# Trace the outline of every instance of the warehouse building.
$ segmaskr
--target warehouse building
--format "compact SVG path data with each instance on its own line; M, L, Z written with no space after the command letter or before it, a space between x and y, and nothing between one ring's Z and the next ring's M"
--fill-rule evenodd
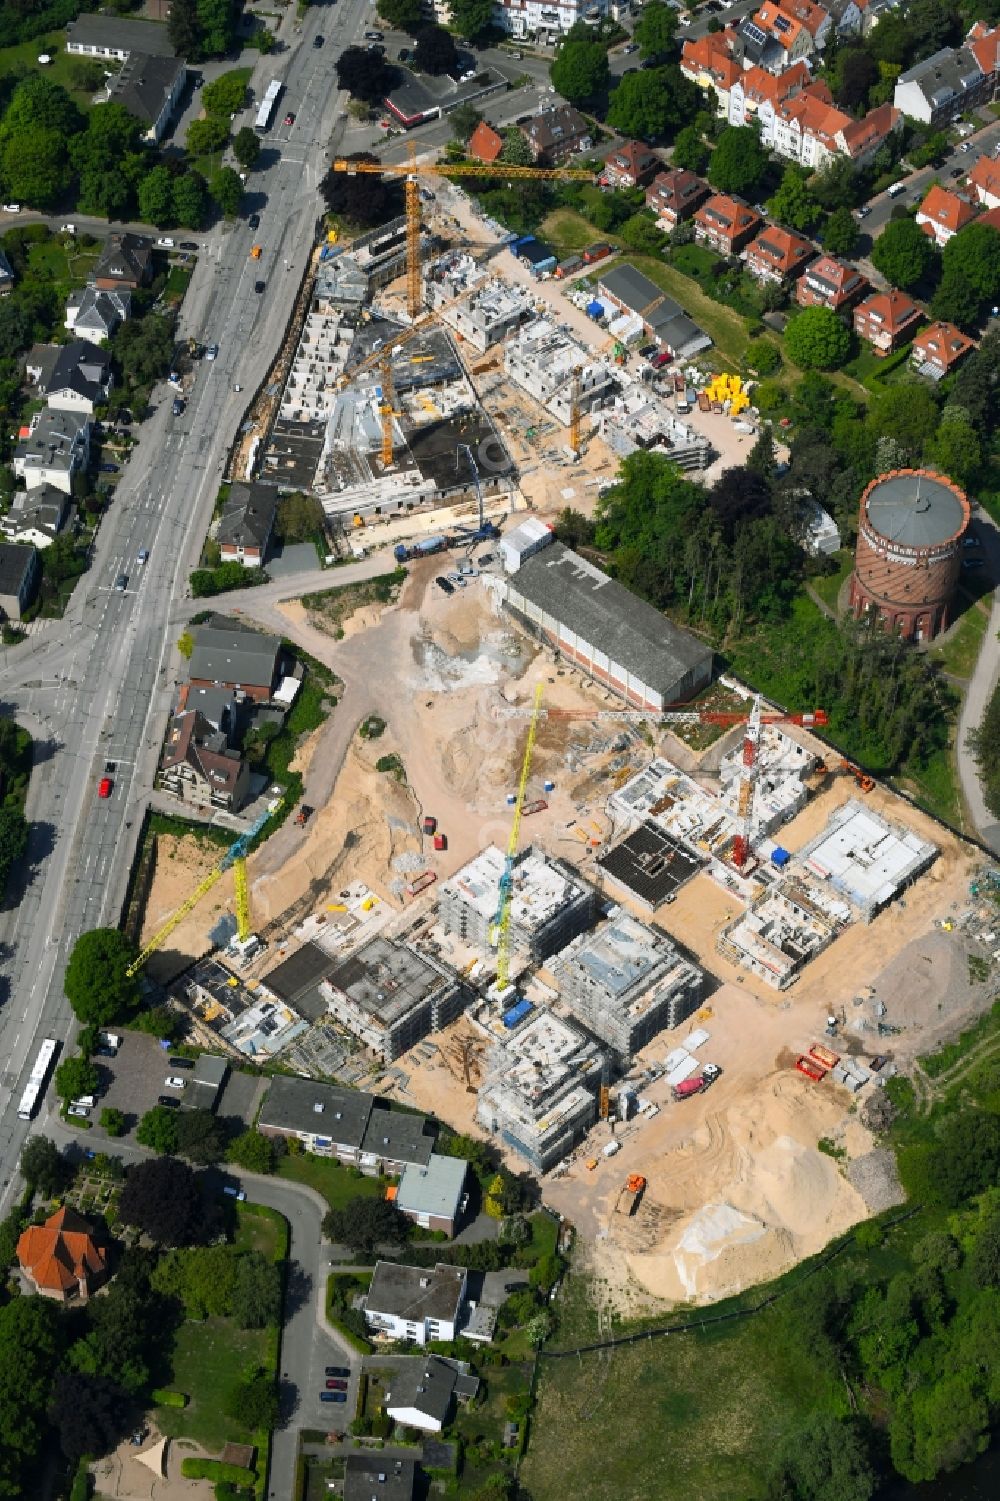
M528 846L515 856L510 911L510 949L535 965L559 950L590 925L596 910L596 894L565 862L547 857ZM504 853L490 844L440 888L438 915L442 929L484 949L491 945L491 933L499 903L500 883L506 864Z
M712 680L713 649L673 624L665 616L560 542L527 560L512 576L486 581L512 615L597 682L637 708L660 711L668 705L689 700Z
M319 987L333 1018L380 1058L390 1063L432 1031L440 1030L454 1020L464 1008L466 997L459 978L432 957L378 935L354 953L330 969Z
M699 968L681 955L667 935L651 928L621 910L593 933L580 935L549 964L549 969L574 1017L614 1050L621 1061L626 1062L661 1031L679 1025L700 1006L705 977Z
M487 1075L478 1095L476 1118L480 1125L523 1158L535 1172L544 1173L556 1165L587 1132L597 1116L597 1096L603 1064L602 1052L595 1042L574 1025L546 1010L536 1012L511 1032L510 1037L492 1048Z

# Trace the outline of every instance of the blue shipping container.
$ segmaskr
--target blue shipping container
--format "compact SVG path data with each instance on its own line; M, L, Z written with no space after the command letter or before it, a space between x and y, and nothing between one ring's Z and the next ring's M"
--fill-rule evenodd
M522 998L502 1016L504 1028L512 1029L533 1010L533 1004L527 998Z
M780 868L785 866L789 862L790 858L789 852L782 847L776 846L772 852L771 856L771 860L774 865Z

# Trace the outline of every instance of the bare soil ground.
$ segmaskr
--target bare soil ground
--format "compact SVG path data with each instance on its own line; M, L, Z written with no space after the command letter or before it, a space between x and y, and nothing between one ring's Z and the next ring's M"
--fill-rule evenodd
M141 941L146 943L182 904L219 861L223 850L216 844L190 837L159 835L157 839L157 856L154 878L144 914ZM225 912L234 912L233 872L228 871L172 933L161 951L150 958L147 968L151 978L166 982L193 960L209 952L212 947L210 932Z

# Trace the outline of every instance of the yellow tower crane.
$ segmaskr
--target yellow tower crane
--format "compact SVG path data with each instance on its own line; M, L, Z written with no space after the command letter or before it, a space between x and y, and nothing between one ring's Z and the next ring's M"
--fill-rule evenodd
M381 461L384 469L391 467L394 460L393 421L397 414L395 410L395 391L393 381L391 363L391 350L385 349L379 352L382 356L379 362L382 386L382 392L379 410L381 423Z
M409 161L404 164L386 164L342 158L335 159L331 165L332 170L350 175L371 174L405 178L406 241L407 251L407 297L410 316L415 319L421 310L420 240L421 220L419 182L424 177L457 177L553 180L560 179L583 179L593 181L596 173L588 169L565 167L541 168L500 164L450 164L446 163L418 164L416 160L417 145L412 141L409 146Z
M533 708L523 757L519 784L503 873L500 880L498 909L493 921L493 939L497 948L497 991L501 994L509 987L511 905L513 889L513 869L519 841L519 832L540 712L544 684L539 683L536 687Z
M126 973L131 977L137 973L216 884L229 868L234 867L238 933L242 942L249 936L250 926L249 897L246 868L246 859L251 843L270 818L280 809L283 799L279 798L272 802L247 830L229 847L218 863L202 880L146 944Z

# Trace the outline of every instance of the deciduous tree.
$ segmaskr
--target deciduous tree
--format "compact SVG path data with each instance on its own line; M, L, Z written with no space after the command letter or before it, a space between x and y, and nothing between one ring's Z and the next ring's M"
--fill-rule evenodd
M204 179L198 172L188 171L174 178L172 186L173 211L176 222L183 227L194 229L199 228L205 220L208 204L208 190Z
M768 164L767 154L761 144L758 131L752 127L730 127L723 130L710 161L708 174L710 183L720 191L742 195L753 194L766 175Z
M381 101L391 88L393 73L381 55L360 47L347 47L336 63L337 78L339 87L348 91L352 97L373 104Z
M329 1209L323 1221L323 1234L334 1242L344 1244L359 1253L370 1254L381 1244L401 1244L408 1235L409 1223L392 1202L370 1196L357 1196L341 1207Z
M151 1278L152 1287L159 1293L176 1298L182 1303L187 1317L195 1320L227 1316L232 1312L238 1258L230 1245L175 1248L159 1258Z
M54 1080L56 1093L65 1101L92 1094L98 1088L99 1076L97 1067L87 1058L80 1056L74 1056L65 1059L56 1070Z
M833 310L825 307L812 307L799 312L788 324L785 334L785 344L789 357L803 369L835 369L845 362L850 351L851 337L845 325Z
M262 147L260 138L251 127L243 126L234 136L232 149L235 157L241 167L248 171L256 167Z
M419 0L377 0L377 10L379 17L394 29L412 35L420 26L422 22L423 8Z
M134 1009L138 999L139 988L137 978L126 973L136 957L135 947L119 929L99 928L82 934L74 945L65 972L64 989L76 1016L81 1021L102 1026L126 1016ZM122 328L134 327L130 322Z
M794 165L785 168L779 188L766 205L770 218L783 225L802 231L808 231L818 223L822 212L819 204L807 187L805 173Z
M134 1406L127 1394L117 1383L105 1376L66 1372L61 1372L56 1376L48 1411L57 1432L60 1449L67 1460L75 1466L85 1454L97 1459L110 1452L128 1431L134 1420Z
M426 73L436 76L456 72L458 57L453 36L444 27L436 25L425 25L416 33L414 59L416 66Z
M245 1329L256 1329L275 1326L280 1322L282 1295L281 1268L258 1251L250 1251L237 1259L232 1297L232 1313L239 1327Z
M173 176L165 165L158 165L144 176L138 186L138 199L139 213L144 221L158 227L166 227L174 222Z
M234 1139L227 1149L227 1159L251 1171L270 1175L275 1169L278 1155L277 1142L255 1129L248 1129Z
M167 1156L135 1164L129 1170L120 1198L120 1216L124 1223L135 1225L160 1244L174 1246L193 1244L204 1238L211 1228L207 1219L199 1181L192 1169L175 1158Z
M634 40L638 44L641 57L645 59L651 57L664 58L673 50L678 26L678 13L660 0L649 0L642 10L633 32Z
M200 156L222 151L229 138L229 119L218 115L210 114L202 118L195 119L188 127L185 144L189 155Z
M774 1463L771 1495L775 1501L869 1501L876 1491L876 1476L857 1426L825 1412L810 1415L796 1433L794 1442L790 1439L782 1447Z
M178 1149L178 1121L174 1110L162 1105L155 1105L141 1117L136 1129L136 1140L142 1145L160 1154L174 1154Z
M823 235L824 246L833 255L847 257L851 256L856 248L859 232L857 223L850 209L842 206L834 210L827 222Z
M610 74L606 49L596 41L581 37L563 40L549 69L552 82L558 93L575 105L583 104L596 99L607 89Z
M698 174L703 173L708 163L711 152L700 131L695 125L689 125L678 131L674 141L672 156L672 164L676 167L689 170Z
M210 194L213 200L226 218L235 218L239 211L243 196L244 188L239 174L231 167L223 167L213 175L210 186Z
M624 134L646 140L661 138L690 118L698 106L698 90L685 78L676 65L671 64L664 67L624 75L612 94L607 117L608 123Z
M396 178L384 178L377 174L353 174L331 170L323 180L320 190L329 211L361 227L373 227L399 216L403 210L403 189ZM369 153L356 153L348 159L374 163L378 160Z
M259 1367L253 1374L233 1387L229 1394L226 1404L228 1414L250 1431L269 1430L276 1426L279 1415L279 1400L273 1377Z
M21 1152L20 1171L28 1185L47 1197L56 1195L64 1185L67 1177L67 1165L53 1140L43 1135L35 1135L28 1138Z
M452 23L464 37L474 41L491 26L493 18L493 0L453 0L450 7Z
M927 276L936 258L936 253L930 239L913 220L908 218L891 221L875 241L870 254L873 264L894 286L903 290L912 289Z
M242 70L230 70L204 85L201 91L201 103L205 111L210 115L220 115L227 123L231 116L244 108L247 101L247 86L246 77Z

